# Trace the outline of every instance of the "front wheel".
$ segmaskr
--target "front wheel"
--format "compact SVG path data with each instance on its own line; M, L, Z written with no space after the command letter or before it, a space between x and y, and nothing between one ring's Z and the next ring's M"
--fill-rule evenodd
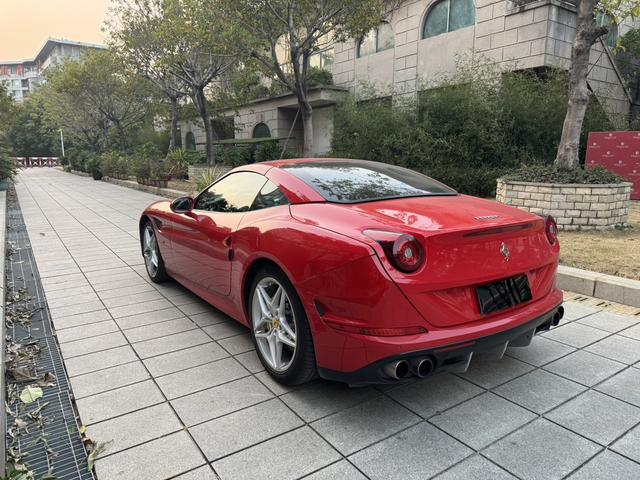
M257 353L264 367L276 381L285 385L295 385L312 380L317 374L313 343L307 318L297 293L284 273L277 268L269 266L261 269L253 279L249 301L249 311L252 323L251 330Z
M166 271L162 257L159 248L156 234L150 221L147 221L142 232L142 251L145 262L145 266L148 274L151 280L156 283L160 283L166 281L169 277Z

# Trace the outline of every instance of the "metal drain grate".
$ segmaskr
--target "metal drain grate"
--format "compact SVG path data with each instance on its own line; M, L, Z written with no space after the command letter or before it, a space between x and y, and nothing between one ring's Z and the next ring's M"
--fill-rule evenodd
M25 384L7 380L8 387L7 404L12 414L7 413L7 449L13 449L20 455L25 455L22 460L38 479L51 472L57 480L95 479L93 474L87 470L87 455L80 435L70 394L68 379L53 331L47 308L46 301L15 191L11 188L7 196L7 239L9 243L7 265L7 296L6 319L19 318L22 312L30 312L23 315L28 321L21 323L14 320L13 325L4 325L7 344L35 344L41 350L35 361L35 374L42 376L47 373L55 375L55 385L42 388L43 396L30 405L24 405L17 397ZM34 421L28 420L28 429L15 427L15 417L26 419L28 413L44 405L38 418L41 428ZM14 366L26 366L34 363L26 361Z
M640 308L635 307L584 295L572 292L564 291L564 300L576 302L582 305L601 309L622 315L635 316L640 317Z

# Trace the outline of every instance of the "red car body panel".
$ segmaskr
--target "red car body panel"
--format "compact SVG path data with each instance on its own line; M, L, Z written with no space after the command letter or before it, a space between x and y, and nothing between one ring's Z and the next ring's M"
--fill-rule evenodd
M251 271L260 262L272 262L279 266L293 283L306 311L312 333L317 363L321 371L354 372L376 362L399 355L468 342L517 327L554 310L562 301L562 292L554 286L560 246L548 242L542 218L495 202L466 196L416 197L351 204L331 204L306 183L279 167L311 160L284 160L241 167L233 171L251 171L264 175L285 194L290 204L248 212L222 213L193 210L185 214L173 213L169 201L157 202L146 209L142 217L152 219L157 232L160 250L170 275L202 298L243 324L250 326L246 304ZM533 299L509 309L486 315L481 315L475 291L476 286L521 274L527 275ZM415 273L407 274L395 269L378 243L364 234L364 230L381 230L411 234L420 240L426 250L426 261ZM424 327L425 333L396 336L377 336L348 333L331 325L383 328ZM503 243L509 248L510 258L501 253Z

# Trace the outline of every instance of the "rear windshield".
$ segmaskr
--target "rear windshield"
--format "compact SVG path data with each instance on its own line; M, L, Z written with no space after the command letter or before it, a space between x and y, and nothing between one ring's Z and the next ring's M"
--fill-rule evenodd
M411 170L391 165L376 162L358 161L327 161L303 163L281 167L309 185L329 202L344 203L353 203L398 198L429 196L456 195L454 190L426 176Z

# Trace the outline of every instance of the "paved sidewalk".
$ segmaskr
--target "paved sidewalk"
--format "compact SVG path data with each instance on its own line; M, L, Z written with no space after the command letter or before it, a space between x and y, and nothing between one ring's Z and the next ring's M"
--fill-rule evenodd
M480 479L640 479L640 318L618 315L567 302L565 319L559 328L537 337L528 349L510 349L502 361L479 358L465 375L446 374L400 387L355 389L322 381L291 390L272 382L261 367L245 329L174 283L160 286L148 283L138 244L138 215L144 207L158 197L54 170L32 169L19 173L17 191L81 418L93 440L114 442L96 465L98 479L298 479Z

